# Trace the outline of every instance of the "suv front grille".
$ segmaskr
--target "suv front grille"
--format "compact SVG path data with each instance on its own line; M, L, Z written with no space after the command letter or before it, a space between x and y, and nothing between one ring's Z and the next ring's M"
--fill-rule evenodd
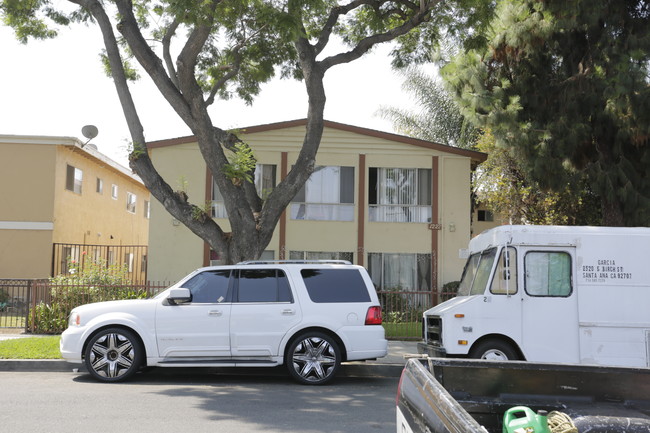
M425 316L424 321L424 328L423 332L424 338L426 343L431 344L438 346L442 346L442 321L440 317L436 316Z

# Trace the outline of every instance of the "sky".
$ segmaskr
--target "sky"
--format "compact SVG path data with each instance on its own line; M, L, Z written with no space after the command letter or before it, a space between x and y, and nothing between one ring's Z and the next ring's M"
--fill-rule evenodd
M75 26L73 30L63 29L56 39L41 41L30 40L26 46L18 42L10 28L0 25L0 53L4 63L0 70L0 134L57 136L76 137L85 142L81 130L84 125L93 124L99 129L99 135L91 141L101 152L126 166L129 134L112 80L105 75L99 56L103 46L99 29L95 27ZM381 46L352 63L335 67L328 72L325 79L327 99L324 119L372 129L394 132L390 121L381 118L377 113L380 106L414 109L410 96L402 91L403 78L390 68L389 46ZM215 102L210 111L214 126L227 129L305 118L307 114L307 99L304 85L299 81L278 79L263 85L261 93L250 107L238 100ZM162 97L146 75L142 73L142 79L131 88L148 141L159 140L191 135L190 131Z

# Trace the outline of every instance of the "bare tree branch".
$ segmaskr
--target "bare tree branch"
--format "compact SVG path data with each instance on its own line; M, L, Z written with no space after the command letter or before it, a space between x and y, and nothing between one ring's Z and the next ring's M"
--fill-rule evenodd
M179 87L178 79L176 69L171 57L170 49L171 41L177 30L180 24L180 20L176 17L169 26L165 32L163 39L162 38L163 56L168 72L170 78L176 87Z
M211 238L212 247L216 249L222 248L226 245L224 241L225 235L219 226L210 218L203 219L197 218L196 207L188 203L186 197L176 194L158 173L154 167L145 147L144 129L138 117L136 107L128 87L128 83L124 71L117 41L110 21L101 3L97 0L70 0L87 9L93 16L97 22L102 32L107 53L111 67L111 71L133 142L134 150L130 157L130 165L141 178L154 197L159 200L172 215L188 227L191 231L205 239Z
M429 20L430 12L434 5L441 2L443 0L430 0L411 17L401 25L386 32L369 36L363 39L350 51L331 56L320 62L326 70L336 65L351 62L361 57L377 44L393 40L400 36L404 35L423 23ZM411 2L404 2L405 4Z
M117 25L118 30L127 40L132 51L138 61L153 80L163 96L165 97L172 107L188 126L192 128L194 122L187 101L184 99L179 90L167 74L160 60L151 49L141 33L136 19L133 14L131 1L127 0L116 0L116 4L122 20Z

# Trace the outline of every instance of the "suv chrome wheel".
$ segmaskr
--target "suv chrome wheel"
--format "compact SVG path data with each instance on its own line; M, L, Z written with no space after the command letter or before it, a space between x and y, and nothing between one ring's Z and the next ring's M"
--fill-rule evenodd
M308 333L299 337L290 345L286 362L289 372L294 379L303 384L321 385L327 382L333 378L339 368L341 359L340 350L337 344L329 337L324 334L318 333Z
M138 339L131 332L121 329L107 329L99 333L92 338L87 347L85 357L85 362L88 372L97 379L107 382L115 382L127 379L133 375L141 365L143 356L143 351Z

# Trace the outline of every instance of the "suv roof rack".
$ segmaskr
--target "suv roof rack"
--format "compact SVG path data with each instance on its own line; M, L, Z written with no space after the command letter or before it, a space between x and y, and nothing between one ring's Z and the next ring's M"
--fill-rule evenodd
M249 261L238 262L238 265L249 265L272 264L334 264L351 265L352 263L346 260L253 260Z

